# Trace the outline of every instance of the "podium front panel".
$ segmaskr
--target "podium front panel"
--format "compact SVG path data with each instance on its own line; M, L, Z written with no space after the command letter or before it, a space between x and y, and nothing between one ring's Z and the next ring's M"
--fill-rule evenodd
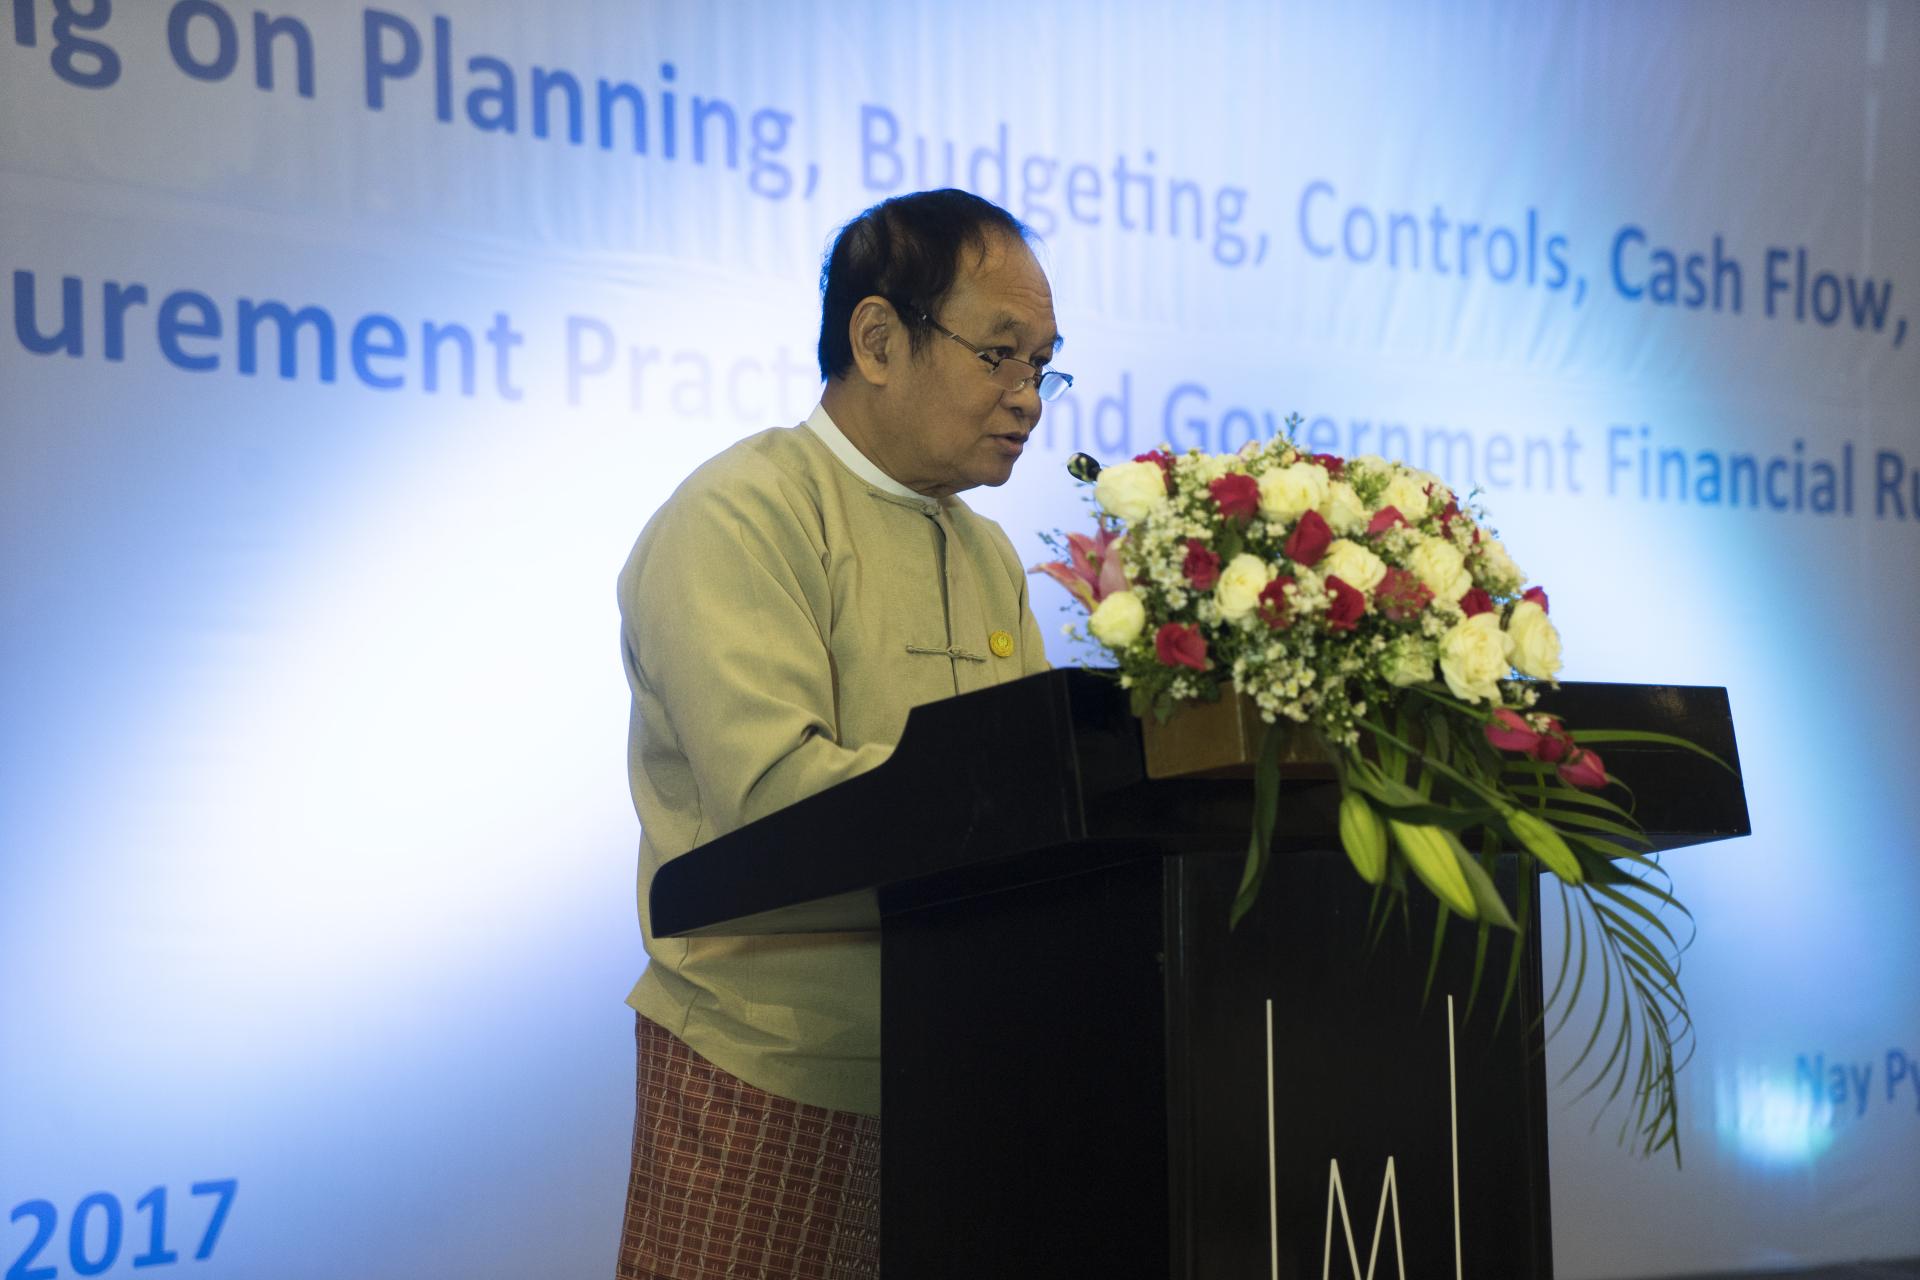
M1456 925L1431 996L1422 999L1434 902L1422 894L1371 943L1372 893L1337 854L1279 855L1258 907L1233 931L1225 923L1240 864L1231 854L1128 858L1070 875L947 901L889 917L883 939L883 1274L915 1276L1186 1277L1347 1275L1349 1236L1363 1276L1377 1248L1376 1275L1391 1276L1396 1253L1414 1275L1452 1269L1456 1247L1467 1274L1551 1277L1542 1062L1537 1050L1538 956L1523 955L1520 995L1495 1035L1496 975L1467 1015L1474 932Z

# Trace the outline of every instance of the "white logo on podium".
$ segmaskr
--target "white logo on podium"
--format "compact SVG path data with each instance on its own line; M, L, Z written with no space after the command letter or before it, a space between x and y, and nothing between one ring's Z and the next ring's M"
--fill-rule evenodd
M1361 1276L1357 1251L1337 1159L1331 1160L1323 1256L1322 1280L1329 1280L1332 1254L1334 1213L1337 1204L1346 1242L1350 1262L1355 1280L1372 1280L1389 1203L1392 1205L1395 1255L1400 1280L1406 1277L1394 1158L1389 1155L1365 1274Z
M1398 1280L1407 1280L1401 1223L1395 1157L1388 1155L1365 1273L1361 1269L1338 1158L1330 1159L1322 1279L1331 1280L1334 1216L1337 1208L1344 1235L1352 1280L1373 1280L1381 1239L1391 1210ZM1278 1230L1277 1138L1274 1077L1273 1001L1266 1001L1267 1086L1270 1196L1270 1243L1273 1280L1278 1280L1280 1269ZM1447 996L1449 1105L1455 1280L1463 1280L1460 1215L1458 1122L1453 999Z

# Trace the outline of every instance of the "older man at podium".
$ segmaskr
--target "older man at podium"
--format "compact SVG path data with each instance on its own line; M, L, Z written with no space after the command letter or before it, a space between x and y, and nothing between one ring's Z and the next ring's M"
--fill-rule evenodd
M1004 532L956 498L964 489L1007 481L1048 401L1072 382L1047 366L1059 344L1048 281L1011 214L966 192L943 190L898 197L869 209L840 231L825 262L819 359L825 390L806 422L745 438L696 470L645 526L619 579L625 668L632 694L628 773L641 827L639 916L650 961L628 1000L637 1013L638 1091L632 1174L618 1267L620 1280L877 1276L879 1250L879 944L872 933L658 940L649 923L648 892L656 869L686 851L882 763L896 745L910 707L1031 674L1046 666L1021 563Z

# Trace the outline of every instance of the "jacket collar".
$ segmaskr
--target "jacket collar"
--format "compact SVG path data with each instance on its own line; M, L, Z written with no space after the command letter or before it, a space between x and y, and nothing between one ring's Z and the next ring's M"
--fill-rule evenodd
M822 404L817 404L805 424L849 470L871 487L889 496L906 499L924 507L933 508L939 505L936 501L916 492L888 475L854 445L834 423Z

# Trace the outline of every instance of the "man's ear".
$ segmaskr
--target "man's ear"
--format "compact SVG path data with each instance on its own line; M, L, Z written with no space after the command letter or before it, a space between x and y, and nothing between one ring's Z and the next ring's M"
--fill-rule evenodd
M864 379L874 385L885 385L891 374L906 357L908 349L907 336L903 323L891 304L877 295L870 295L856 304L849 322L849 333L855 365Z

